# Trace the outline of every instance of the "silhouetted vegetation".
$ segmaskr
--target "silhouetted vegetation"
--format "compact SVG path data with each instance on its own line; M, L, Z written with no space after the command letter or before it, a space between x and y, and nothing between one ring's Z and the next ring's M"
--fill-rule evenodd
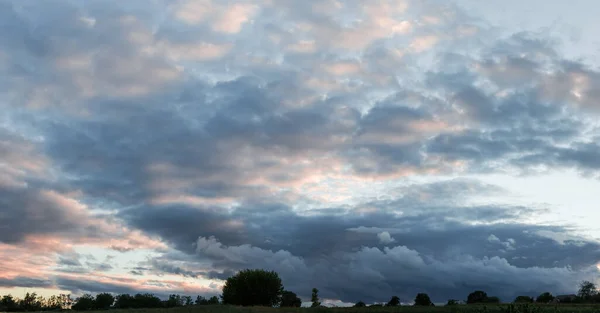
M534 301L535 300L531 297L527 296L517 296L513 302L516 303L533 303Z
M313 288L312 290L311 299L311 303L312 301L311 307L317 307L321 305L321 303L318 294L319 290L317 288Z
M262 270L254 270L246 269L233 276L228 278L223 289L222 300L224 304L229 304L247 306L274 306L280 304L283 290L283 286L278 274L272 271L270 272Z
M300 298L293 292L285 290L284 290L282 294L280 307L301 307L302 302Z
M399 306L400 304L400 298L396 296L393 296L388 302L386 306Z
M424 293L418 293L415 298L414 303L415 301L414 305L419 306L433 306L433 303L430 298L428 294Z
M8 295L0 296L0 312L22 312L71 310L82 311L118 309L166 309L182 307L190 307L213 306L221 304L217 295L208 298L198 295L195 299L188 295L171 294L165 301L152 294L146 293L114 295L110 293L84 294L73 301L70 295L62 294L45 298L33 293L26 293L22 299ZM461 306L460 312L479 313L561 313L557 305L587 305L580 308L595 307L589 306L600 302L600 293L594 283L585 281L580 284L577 294L561 295L555 296L548 292L544 292L536 298L524 295L518 296L509 304L500 304L500 298L493 296L489 296L484 290L476 290L467 295L466 304L484 304L480 306ZM239 272L235 275L227 279L221 298L224 304L240 306L258 306L292 308L301 307L302 301L294 292L284 289L281 280L276 272L269 272L262 270L252 270L248 269ZM352 307L357 308L369 308L396 307L401 305L400 298L393 295L388 302L368 304L360 300ZM427 293L419 293L414 297L414 307L433 307L434 304ZM456 313L461 301L450 298L446 305L435 309L450 313ZM321 306L318 289L313 287L311 295L311 307L318 311ZM585 313L581 310L568 310L574 312ZM376 309L375 313L387 309ZM589 311L589 313L598 313L598 311ZM546 308L554 310L549 312Z

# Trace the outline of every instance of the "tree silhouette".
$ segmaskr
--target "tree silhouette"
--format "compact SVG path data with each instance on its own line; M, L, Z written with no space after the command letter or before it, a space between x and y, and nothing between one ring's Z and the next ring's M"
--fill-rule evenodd
M75 303L72 307L73 310L79 311L86 310L90 310L94 309L96 305L95 302L95 298L90 294L85 294L78 298L77 298Z
M537 303L549 303L553 301L555 297L549 292L544 292L537 297L536 300Z
M389 301L386 306L396 306L400 305L400 298L396 296L393 296Z
M285 290L282 294L282 298L280 306L283 307L301 307L301 303L302 303L301 299L293 292Z
M93 308L103 310L108 309L112 307L115 301L115 297L112 294L108 293L101 293L96 295L95 302L95 307Z
M428 294L424 293L418 293L415 298L414 303L415 306L433 306L433 304Z
M533 303L534 301L535 300L531 297L527 296L517 296L513 302L516 303Z
M598 293L598 291L595 284L589 281L583 281L580 285L580 287L578 291L578 297L582 299L584 301L589 301L594 296Z
M233 276L228 278L223 289L222 299L224 304L240 305L245 306L267 306L271 307L280 303L283 290L282 282L277 273L254 269L246 269Z
M321 303L318 294L319 290L317 288L313 288L312 290L311 299L312 304L311 307L317 307L321 305Z
M482 303L486 301L488 297L486 292L479 290L478 290L469 294L467 300L467 304Z
M354 306L355 307L359 308L366 307L366 304L362 301L357 302Z

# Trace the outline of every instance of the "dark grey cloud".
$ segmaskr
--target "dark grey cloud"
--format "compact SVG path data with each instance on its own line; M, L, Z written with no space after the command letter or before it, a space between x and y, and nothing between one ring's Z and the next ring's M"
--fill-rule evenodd
M0 279L0 286L5 287L14 287L35 288L46 288L54 286L51 281L47 279L34 278L28 277L16 277L11 279L3 278Z
M175 247L184 247L187 256L179 256L187 266L198 262L211 262L215 267L234 271L249 267L274 269L281 274L287 288L294 290L307 299L312 286L318 286L324 297L338 298L344 301L383 301L383 295L400 293L407 300L417 292L429 292L438 301L463 297L475 288L482 288L507 300L521 292L533 294L542 290L557 292L569 292L572 283L592 273L600 253L600 244L580 238L558 242L543 233L553 233L568 236L569 232L565 227L521 224L520 219L538 214L546 214L543 210L505 206L463 206L453 201L451 195L456 191L454 199L473 193L498 192L490 185L480 189L461 181L424 186L412 186L405 197L382 204L370 204L390 211L352 217L348 214L341 217L324 213L317 216L301 216L285 208L262 215L253 213L253 208L241 209L230 214L209 213L205 211L171 207L148 214L145 210L131 211L127 217L139 227L173 241ZM234 220L242 222L239 231L243 233L244 240L231 236L229 229L212 229L207 232L201 223L195 231L184 227L186 220L196 221L205 220L209 225ZM177 266L167 266L163 263L155 269L186 276L192 273L208 277L216 277L206 273L189 271ZM426 191L438 199L428 206L428 201L411 198L410 190L417 194ZM377 236L387 231L395 241L390 243L382 242ZM164 221L160 228L144 223L142 219ZM365 292L364 288L348 286L374 286L372 292ZM398 216L391 208L404 210L407 214ZM502 271L502 276L492 275L493 271ZM189 248L194 242L196 251Z

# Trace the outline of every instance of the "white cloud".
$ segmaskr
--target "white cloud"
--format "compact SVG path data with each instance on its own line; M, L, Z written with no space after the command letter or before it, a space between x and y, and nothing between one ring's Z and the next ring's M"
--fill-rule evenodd
M389 232L385 231L384 232L378 233L377 236L382 244L388 244L392 243L396 241L390 234Z

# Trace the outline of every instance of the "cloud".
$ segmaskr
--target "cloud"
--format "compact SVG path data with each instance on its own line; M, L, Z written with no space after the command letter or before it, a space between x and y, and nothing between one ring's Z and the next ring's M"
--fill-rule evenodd
M579 171L581 179L598 176L600 155L597 103L600 73L584 60L571 60L562 55L561 43L543 32L506 34L450 4L397 0L368 3L328 1L244 1L227 6L217 1L180 1L171 3L136 1L26 3L6 0L0 8L0 82L0 255L10 261L0 265L0 283L4 286L56 287L78 292L175 292L217 294L221 281L244 267L278 270L287 288L306 298L315 285L331 301L381 301L381 295L400 291L403 301L424 290L441 302L481 288L504 299L542 291L571 292L578 280L595 274L599 245L594 239L574 235L579 230L568 222L545 224L539 220L552 212L527 201L516 202L502 186L488 185L469 177L495 174L530 175L566 169ZM126 264L114 259L84 257L89 251L137 258Z
M395 242L395 239L392 237L391 236L389 232L380 232L382 233L378 233L377 236L382 244L389 244Z

